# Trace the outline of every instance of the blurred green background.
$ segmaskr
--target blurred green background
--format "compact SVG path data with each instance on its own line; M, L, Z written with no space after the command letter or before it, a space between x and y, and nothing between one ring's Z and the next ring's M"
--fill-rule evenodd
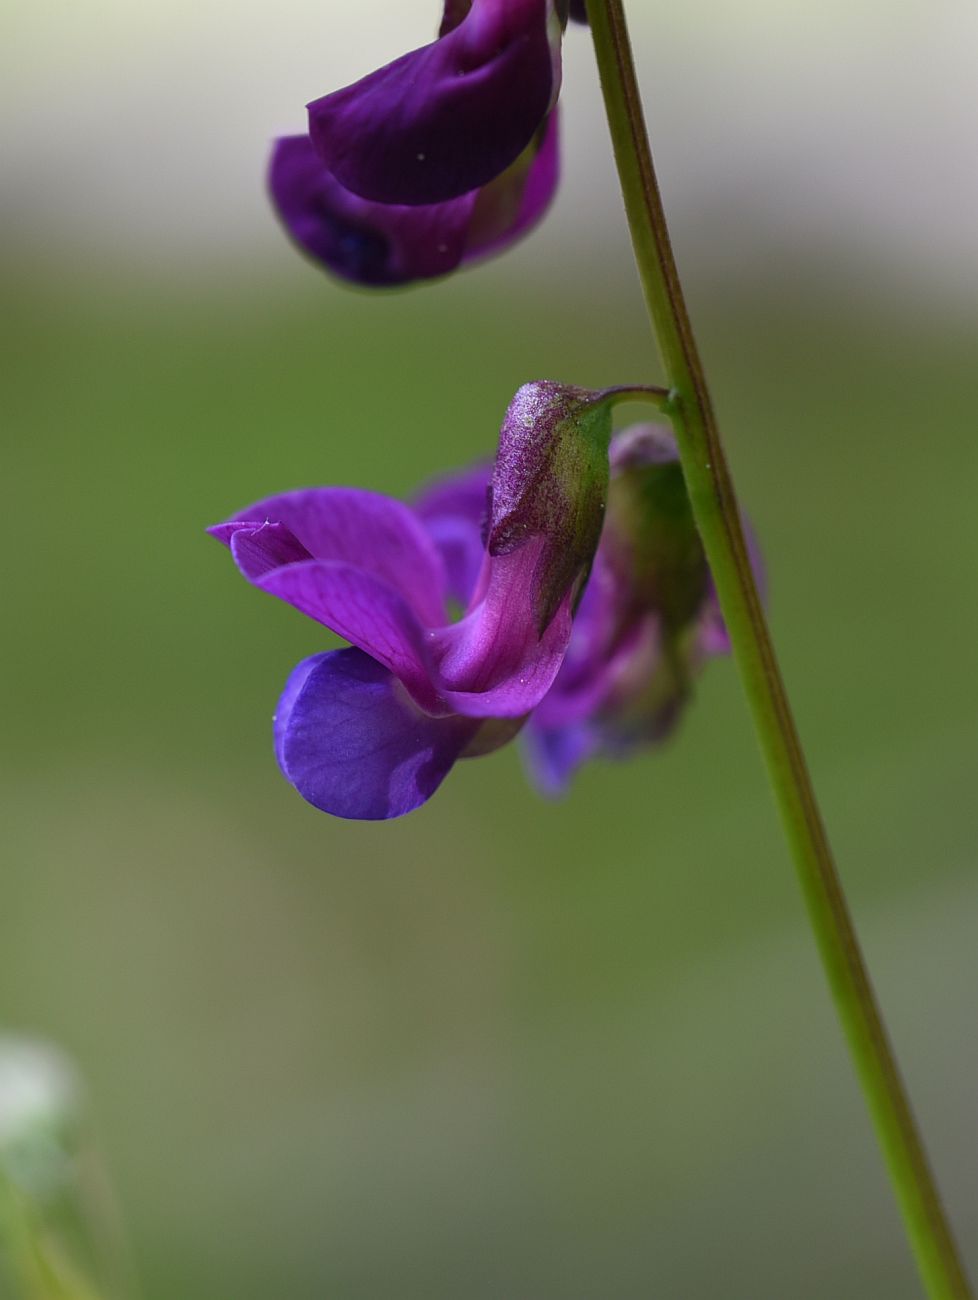
M529 1300L912 1298L919 1288L817 962L731 663L711 665L677 739L628 766L592 765L564 803L544 803L526 786L515 747L456 769L432 803L399 823L348 825L310 809L279 776L270 749L270 714L291 665L329 642L313 623L248 588L203 528L260 495L308 483L350 483L404 495L428 477L491 451L508 397L529 377L596 385L658 379L601 133L584 33L575 32L568 76L568 187L552 220L508 259L413 293L368 297L342 290L305 265L277 233L257 187L263 143L207 181L208 128L176 113L168 153L152 159L176 215L149 225L126 206L141 191L21 163L0 257L6 523L0 1016L4 1027L52 1038L72 1054L87 1084L94 1128L120 1203L144 1299ZM978 1148L976 684L975 325L959 248L936 216L915 253L872 207L843 179L814 234L770 177L753 185L750 212L725 188L683 189L684 162L710 176L688 114L655 79L649 15L638 24L682 265L738 483L768 559L771 622L875 980L966 1255L978 1272ZM148 90L131 67L112 120L134 113L132 167L147 167L138 115ZM222 240L182 228L238 204L252 225ZM271 61L286 86L297 31L284 28ZM396 52L363 40L347 78ZM35 54L43 43L24 10L15 33ZM275 128L258 80L247 112ZM427 6L407 5L420 41L431 25ZM172 66L197 67L192 28ZM183 147L196 159L193 184L174 162ZM86 137L96 177L108 144ZM746 128L738 145L749 161L759 136ZM794 51L806 19L778 37ZM725 114L715 91L701 120Z

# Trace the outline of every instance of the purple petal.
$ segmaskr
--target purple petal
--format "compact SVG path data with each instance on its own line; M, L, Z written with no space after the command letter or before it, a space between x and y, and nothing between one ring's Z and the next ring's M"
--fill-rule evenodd
M440 204L411 207L373 202L351 193L331 174L306 135L281 138L274 147L269 168L269 188L272 200L288 232L299 247L346 281L373 287L394 286L445 275L458 267L465 257L469 228L479 195L476 190Z
M608 446L612 424L606 396L546 381L523 386L506 412L492 478L488 547L465 619L434 634L429 645L438 670L438 683L447 704L468 716L516 717L533 709L550 688L560 668L571 632L571 610L592 562L601 527L608 477Z
M448 595L463 609L467 607L479 575L484 555L484 547L479 534L462 518L441 515L431 520L428 525L429 535L441 554L447 577Z
M352 488L314 488L290 492L267 498L248 507L226 524L210 531L227 543L234 531L244 529L253 535L257 519L283 526L308 557L357 567L396 591L423 625L436 626L444 622L443 594L446 580L440 556L414 512L402 502L376 493Z
M255 581L273 568L311 558L310 554L284 525L258 521L246 522L233 521L211 527L207 531L230 548L234 559L243 575L250 581Z
M371 820L399 817L429 799L479 727L465 718L430 718L416 708L392 675L368 656L353 648L317 655L300 663L290 676L276 714L274 728L276 757L284 774L306 800L318 808L340 817Z
M435 204L481 187L505 170L525 150L554 100L559 83L559 48L551 44L549 0L474 0L466 16L437 41L408 54L352 85L309 104L310 138L325 163L344 188L373 201L391 204ZM455 5L448 22L458 18Z
M640 697L658 665L662 655L659 619L654 613L646 613L623 630L619 626L619 614L611 621L589 627L587 619L581 620L582 607L575 619L569 647L554 685L538 706L535 719L545 728L564 727L624 707Z
M361 649L395 674L420 704L432 712L444 712L432 682L425 645L425 635L410 609L395 591L371 575L351 566L327 561L308 561L270 571L256 583L258 587L285 601Z
M573 631L555 691L559 688L577 690L582 683L587 683L597 673L602 672L609 661L622 630L622 580L607 562L600 545L587 582L574 615ZM550 703L552 692L545 703Z
M443 37L456 28L465 18L472 6L472 0L445 0L442 20L439 30L439 37Z
M557 188L559 165L556 109L528 148L507 170L484 187L440 203L416 206L376 203L352 194L337 181L316 152L308 136L285 137L275 144L269 167L269 192L285 228L301 249L346 281L370 287L391 287L446 275L460 266L503 250L526 234L542 218Z
M531 711L549 690L559 670L571 632L571 596L569 592L541 637L537 627L533 599L545 539L536 538L515 552L486 560L484 574L485 593L463 621L436 633L430 642L438 667L438 682L447 705L468 716L514 717Z
M523 754L532 780L542 794L551 797L558 797L564 794L575 770L595 753L597 746L597 738L592 728L585 721L562 727L550 728L539 724L532 717L523 734Z
M464 261L490 256L510 246L528 233L544 216L555 195L559 180L559 113L556 107L549 115L533 143L508 169L482 189L472 215Z
M484 531L486 522L488 487L492 471L490 465L480 464L458 474L435 482L424 489L414 503L414 511L423 521L432 540L440 552L447 576L449 595L464 608L468 606L478 579L484 556Z
M434 518L446 516L462 519L471 525L477 533L482 534L486 523L488 503L487 498L493 466L488 462L481 462L466 469L436 480L423 487L412 503L414 511L427 524Z

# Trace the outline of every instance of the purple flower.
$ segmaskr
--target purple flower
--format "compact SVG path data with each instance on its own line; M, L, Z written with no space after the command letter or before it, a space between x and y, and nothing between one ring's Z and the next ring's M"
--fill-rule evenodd
M525 749L531 773L544 793L561 794L576 768L590 756L623 757L642 746L662 740L673 730L690 695L693 680L710 656L728 653L730 646L713 583L695 525L672 434L666 426L646 424L633 427L613 438L607 511L601 541L559 674L524 731ZM761 577L760 558L751 537L752 562Z
M491 752L523 730L531 770L544 793L560 793L581 761L596 755L618 756L668 735L705 660L730 649L669 431L663 426L639 425L613 438L609 447L611 390L596 393L540 382L520 389L506 414L494 467L481 465L429 486L411 506L370 492L345 488L308 489L263 500L210 532L228 545L244 577L345 637L352 647L315 655L293 670L275 716L275 751L284 774L311 804L343 817L374 819L402 815L429 799L456 760Z
M309 105L309 135L280 138L273 151L269 173L270 193L287 230L300 247L340 277L365 285L396 285L439 276L512 243L540 220L555 191L558 174L556 101L560 84L560 32L568 14L558 13L553 0L447 0L438 40Z
M258 502L210 532L228 545L241 573L256 586L286 601L349 641L352 648L315 655L293 670L275 717L275 750L284 774L311 804L341 816L374 819L403 815L430 797L457 758L489 752L512 737L549 690L559 671L571 635L572 615L597 547L607 490L611 395L538 382L520 389L507 411L490 480L484 469L433 489L414 507L358 489L326 488L292 492ZM449 599L465 612L455 623L448 616Z

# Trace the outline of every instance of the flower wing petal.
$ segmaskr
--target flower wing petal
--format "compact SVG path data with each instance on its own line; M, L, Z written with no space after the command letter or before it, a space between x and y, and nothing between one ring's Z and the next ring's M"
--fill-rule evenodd
M290 676L276 714L274 728L276 757L284 774L306 800L318 808L341 817L372 820L398 817L421 805L434 793L479 726L464 718L430 718L419 710L385 667L357 649L346 649L317 655L300 663Z

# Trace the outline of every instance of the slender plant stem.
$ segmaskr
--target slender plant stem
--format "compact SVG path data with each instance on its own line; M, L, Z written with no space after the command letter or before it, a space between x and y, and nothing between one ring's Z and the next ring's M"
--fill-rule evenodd
M653 405L661 414L670 415L674 394L669 390L658 386L642 385L640 386L618 386L604 390L605 397L613 403L630 402L640 402L647 405Z
M824 828L776 659L745 545L738 507L673 255L644 120L622 0L586 0L610 131L637 263L648 309L673 393L670 410L693 511L701 535L830 986L886 1160L923 1281L931 1300L971 1300L971 1293L928 1163L875 999Z

